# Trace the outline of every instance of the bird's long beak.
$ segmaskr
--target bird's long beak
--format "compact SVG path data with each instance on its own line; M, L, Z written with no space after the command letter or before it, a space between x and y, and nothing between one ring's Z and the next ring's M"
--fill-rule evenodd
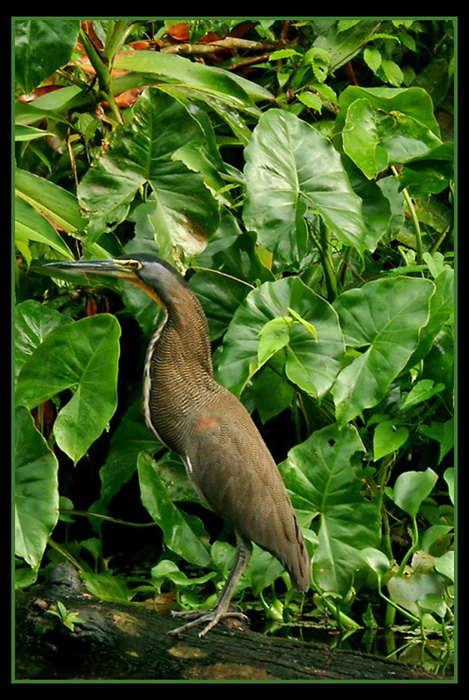
M166 312L166 307L153 288L145 284L134 271L130 265L133 261L129 259L111 259L97 260L64 261L47 263L43 267L63 273L67 276L71 274L74 276L83 274L85 277L89 274L97 277L109 277L125 280L140 288L149 296Z
M47 263L43 267L65 273L75 275L87 275L111 277L135 282L136 276L132 269L127 266L120 261L115 259L106 259L104 260L94 260L64 261Z

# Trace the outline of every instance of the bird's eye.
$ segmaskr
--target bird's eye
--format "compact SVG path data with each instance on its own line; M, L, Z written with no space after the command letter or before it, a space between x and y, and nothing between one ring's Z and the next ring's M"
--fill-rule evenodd
M139 261L135 260L130 260L126 263L129 268L136 271L140 270L142 268L142 264Z

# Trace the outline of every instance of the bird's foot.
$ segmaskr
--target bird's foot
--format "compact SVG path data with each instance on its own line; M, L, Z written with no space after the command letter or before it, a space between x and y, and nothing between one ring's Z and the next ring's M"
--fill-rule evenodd
M209 631L221 620L225 618L236 618L245 621L249 621L249 619L245 614L238 610L225 610L214 607L212 610L172 611L171 614L176 617L190 618L189 622L167 633L171 635L176 635L199 625L207 623L203 630L199 633L199 637L203 637Z

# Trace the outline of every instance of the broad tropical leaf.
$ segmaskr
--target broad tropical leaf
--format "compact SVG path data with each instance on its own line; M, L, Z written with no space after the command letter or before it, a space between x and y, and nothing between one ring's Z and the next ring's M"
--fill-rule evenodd
M60 411L54 423L54 434L60 448L76 463L105 429L116 408L117 402L117 379L120 327L114 316L107 314L100 314L67 325L49 334L24 363L17 380L16 404L32 408L68 389L72 390L73 396Z
M430 280L401 277L394 279L382 279L370 282L360 288L344 292L333 305L339 315L347 346L357 349L361 354L341 371L335 384L334 396L337 418L341 424L353 419L364 409L376 405L383 397L392 381L404 367L418 344L420 331L428 323L431 298L436 288Z
M204 136L199 124L189 113L183 104L157 89L147 89L134 106L131 122L125 126L116 129L108 149L94 164L81 181L78 192L80 202L90 217L89 234L94 241L108 228L113 228L126 218L132 201L142 186L149 184L157 204L155 213L151 219L161 254L168 259L173 259L173 248L179 246L189 255L202 252L206 244L207 234L216 228L218 221L218 205L204 184L203 177L173 157L176 151L185 146L197 147L202 144Z
M299 264L308 250L308 230L305 216L317 213L339 240L362 251L367 233L361 210L361 200L353 190L338 153L325 137L320 134L307 123L290 113L272 108L262 116L245 151L246 200L243 211L243 216L246 227L257 232L260 243L270 250L279 261Z
M379 503L365 500L361 492L361 483L357 476L356 468L351 465L353 454L365 450L355 427L348 425L341 429L336 423L314 433L304 442L290 450L287 460L278 466L291 494L294 506L314 512L319 519L318 541L313 558L313 580L325 591L332 591L344 595L353 583L361 566L360 549L378 546L380 535Z
M249 380L261 366L273 356L277 350L285 351L284 365L286 377L300 388L315 396L323 396L332 385L339 370L344 350L344 343L337 317L331 305L308 288L299 278L290 277L271 282L266 282L258 289L251 291L236 311L225 337L218 365L218 372L221 382L235 394L240 395ZM280 326L288 335L280 345L273 343L259 362L259 347L265 325L273 322ZM315 329L316 336L302 323L296 321L289 313L290 308ZM291 318L291 324L284 321L285 316Z

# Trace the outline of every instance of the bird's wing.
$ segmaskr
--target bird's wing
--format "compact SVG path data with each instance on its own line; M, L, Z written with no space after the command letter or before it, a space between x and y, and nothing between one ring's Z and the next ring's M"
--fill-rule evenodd
M235 397L230 394L199 418L191 435L190 463L192 471L190 475L195 487L214 511L230 523L241 536L254 542L277 557L290 572L296 586L305 591L309 587L310 572L309 559L290 499L277 467L257 428L248 413Z

